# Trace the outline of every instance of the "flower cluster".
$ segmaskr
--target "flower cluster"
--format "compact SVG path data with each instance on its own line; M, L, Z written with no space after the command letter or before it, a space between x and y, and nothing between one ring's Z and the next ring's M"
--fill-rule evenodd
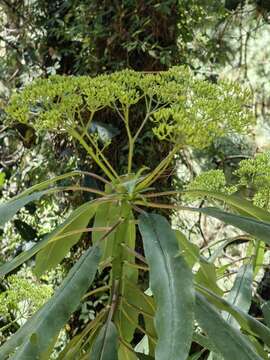
M236 84L223 82L213 84L197 77L186 67L174 67L167 71L156 73L143 73L130 70L125 70L109 74L92 77L83 76L79 77L52 76L48 79L40 79L34 82L22 91L13 95L6 110L11 120L29 124L39 131L44 129L68 132L72 128L76 127L80 121L89 125L88 119L81 119L87 117L93 120L93 115L101 109L108 107L119 115L140 102L140 106L145 103L145 113L153 122L153 131L160 140L166 140L182 146L191 145L197 148L202 148L209 145L215 138L235 132L240 133L245 132L252 121L252 115L247 105L249 101L249 93Z
M217 192L221 192L227 194L231 194L233 193L238 189L234 186L227 186L226 179L224 174L222 170L210 170L205 172L204 172L197 176L191 183L187 185L186 189L189 190L203 190ZM187 196L190 197L190 195Z
M263 208L270 209L270 152L266 152L257 155L255 158L242 160L239 164L239 168L233 174L238 178L236 184L232 186L228 186L226 182L225 176L222 170L212 170L204 172L195 178L191 183L187 185L187 190L205 190L230 194L243 187L249 190L250 197L254 204ZM193 199L194 195L192 195Z
M254 194L253 199L254 204L261 207L270 208L270 152L266 152L257 155L256 157L252 159L242 160L239 165L239 169L235 171L235 175L239 176L239 186L243 186L251 190L251 193Z

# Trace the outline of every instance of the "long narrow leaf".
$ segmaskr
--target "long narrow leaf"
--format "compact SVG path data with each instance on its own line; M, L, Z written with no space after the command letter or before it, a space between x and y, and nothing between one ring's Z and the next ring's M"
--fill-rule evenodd
M270 244L270 222L261 221L253 218L234 214L223 211L217 208L211 207L204 208L192 208L189 210L202 213L220 220L230 225L232 225L254 236L259 239L263 240L265 243Z
M236 329L226 322L222 317L208 301L201 295L197 295L196 300L196 319L203 330L207 333L211 340L219 351L223 356L225 360L230 360L234 359L241 360L261 360L261 358L255 351L253 347L246 337L243 336L240 331Z
M72 227L72 224L75 223L82 213L86 211L87 209L92 208L97 206L102 199L97 199L99 200L90 201L86 203L74 210L68 218L54 230L49 234L47 235L40 241L30 249L22 253L9 262L3 264L0 268L0 276L4 276L25 262L32 257L51 242L53 242L57 237L61 235L61 236L65 234L70 227ZM65 238L60 239L64 242Z
M0 348L0 358L3 359L9 354L14 351L19 347L15 353L13 359L18 360L38 359L49 347L54 338L69 319L70 315L75 311L78 306L83 295L92 283L96 272L100 257L100 250L97 246L88 249L71 270L66 278L53 297L21 328Z
M266 345L270 346L270 330L263 324L248 314L244 312L240 309L214 293L209 290L198 285L196 285L196 289L208 299L215 307L219 309L227 312L231 314L237 321L241 326L242 329L254 336L256 336L260 339L264 341Z
M41 197L53 191L50 188L49 190L45 190L21 197L17 199L16 200L12 199L4 203L0 203L0 227L4 225L7 221L11 220L14 215L22 208L29 203L33 201L39 200Z
M223 201L239 212L241 214L246 216L250 216L263 221L270 222L270 213L267 211L263 209L252 204L252 202L245 199L236 195L229 195L203 190L188 190L187 193L190 193L196 195L203 196L207 196L214 199Z
M175 360L186 360L188 355L192 340L194 311L194 294L192 273L189 267L185 262L182 256L176 256L179 252L176 236L174 232L165 218L159 215L153 214L142 214L139 219L139 227L143 240L146 258L150 268L150 285L157 304L155 323L158 336L158 342L156 347L155 356L156 360L162 360L166 359Z
M41 276L45 271L49 270L54 267L61 262L68 252L72 246L76 244L81 237L82 233L78 233L76 234L67 236L62 239L54 241L50 240L44 248L37 254L36 259L36 264L34 270L37 276ZM68 225L64 227L64 231L68 233L78 229L82 229L86 228L91 218L95 215L98 203L94 201L89 203L84 204L75 210L72 217L73 218L71 222L69 221ZM58 237L60 234L58 232ZM61 235L63 231L62 229Z

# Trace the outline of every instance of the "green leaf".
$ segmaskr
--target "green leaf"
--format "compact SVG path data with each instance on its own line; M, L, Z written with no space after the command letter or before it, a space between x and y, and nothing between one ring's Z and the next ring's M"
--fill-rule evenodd
M244 312L248 313L251 304L252 296L252 292L253 272L252 265L248 264L242 266L239 270L237 275L233 286L227 298L227 301L241 309ZM225 318L229 323L235 327L239 326L235 319L229 314Z
M236 329L223 319L221 315L217 312L213 306L209 304L207 300L201 295L197 295L196 300L196 307L195 309L196 319L201 327L208 335L211 340L219 351L223 356L225 360L230 360L234 359L241 360L261 360L261 357L255 352L253 347L246 337L243 336L240 331Z
M0 227L2 226L14 216L17 212L19 210L30 202L38 200L44 195L52 193L58 189L52 189L52 188L44 190L43 189L47 187L53 183L66 178L84 174L80 171L73 171L71 172L67 173L45 181L35 185L24 191L20 194L14 197L8 201L4 203L0 204ZM44 191L33 192L38 190L43 190Z
M263 221L270 222L270 213L267 211L261 208L254 205L249 201L236 195L227 195L210 191L200 190L191 190L185 192L190 193L195 195L206 196L207 196L214 199L223 201L229 205L240 213L246 216L250 216Z
M189 241L186 237L181 231L177 230L175 230L175 232L179 245L180 250L182 255L184 256L185 260L190 267L192 268L195 263L199 261L200 254L200 250L198 246Z
M93 227L111 227L120 219L122 210L121 205L116 202L107 202L100 205L97 209ZM107 238L103 240L101 244L102 256L102 261L106 260L114 255L115 239L115 231L107 236ZM93 232L92 237L93 244L97 243L107 231L101 232Z
M212 292L208 289L202 287L197 284L196 289L208 299L208 301L212 303L215 307L219 309L227 312L231 314L237 321L241 326L241 328L251 335L259 337L263 341L264 341L266 345L270 346L270 330L263 324L248 314L244 312L240 309L219 296Z
M89 333L94 329L98 329L102 324L104 318L108 311L108 309L104 308L102 309L100 313L96 315L95 319L94 319L88 324L85 327L80 333L75 336L70 340L62 351L58 355L58 360L72 360L77 359L82 350L85 341L88 344Z
M150 268L150 283L153 294L157 304L157 308L155 322L158 339L155 355L156 360L162 360L166 359L175 360L186 360L191 346L193 330L194 306L194 299L193 278L192 273L182 256L176 256L179 252L176 236L169 223L164 217L154 214L142 214L139 219L139 228L142 235L146 258Z
M200 345L204 348L209 350L213 352L217 352L217 350L214 344L213 344L209 338L197 332L194 332L193 335L193 341Z
M270 223L264 221L260 221L252 218L225 212L217 208L205 207L207 208L194 209L194 211L203 213L209 216L213 217L222 221L226 223L234 226L254 236L259 239L263 240L265 243L270 244Z
M222 296L223 295L223 291L221 290L217 284L217 282L216 269L214 264L209 262L205 259L202 257L200 257L200 267L198 271L195 276L195 281L200 284L205 286L210 289L217 294Z
M35 266L34 271L37 276L41 276L45 271L49 270L54 267L61 262L66 255L69 251L71 247L77 243L81 237L82 232L67 236L61 239L61 238L57 240L56 238L50 240L46 246L37 254L36 258L36 262ZM73 212L69 219L72 217L72 222L69 221L67 225L63 227L61 231L57 233L57 236L61 236L65 233L67 233L78 230L82 230L86 228L91 218L95 215L98 204L97 202L89 202L82 205Z
M254 278L258 273L259 271L263 266L264 257L266 245L263 241L256 241L255 248L255 252L253 262L254 274Z
M29 203L33 201L39 200L42 196L51 192L52 192L52 189L48 189L50 190L45 190L21 197L17 199L16 200L12 199L4 203L0 203L0 227L2 226L14 216L17 212L19 210Z
M16 350L15 354L12 358L15 360L20 360L39 359L42 355L50 346L55 337L68 320L70 316L77 308L83 295L87 290L94 279L100 258L100 249L96 246L87 250L73 267L66 278L51 299L12 336L0 349L0 358L4 359L10 354Z
M179 245L181 253L191 268L194 264L198 262L200 263L200 267L196 274L195 278L197 282L208 287L210 289L220 295L224 292L218 287L217 282L216 270L214 264L209 262L200 255L200 250L198 246L188 241L184 234L179 231L180 230L175 230L175 232Z
M9 262L3 264L0 268L0 276L4 276L19 266L32 257L38 252L42 249L50 242L56 241L59 236L62 241L65 241L65 235L67 229L77 220L81 213L85 211L85 208L89 208L96 207L99 200L95 200L86 203L81 206L71 213L71 214L65 221L49 234L47 235L30 249L22 253Z
M128 248L133 249L135 248L136 229L133 215L131 207L128 203L123 202L121 206L121 217L126 220L118 226L115 232L114 247L114 254L112 262L112 276L120 281L121 281L121 294L115 315L114 316L115 323L119 330L119 333L124 340L129 343L133 339L134 333L138 323L138 317L139 313L136 308L126 305L132 303L133 296L133 292L128 285L128 283L137 284L138 274L138 270L135 268L128 265L129 264L135 264L135 256L126 250L127 249L121 245L125 244Z
M36 184L29 188L25 190L21 193L15 197L14 196L13 200L24 197L29 194L35 192L33 191L38 191L42 190L46 188L50 185L58 181L63 180L67 178L75 176L83 175L86 173L85 172L77 170L62 174L51 179L46 180L40 183Z
M116 328L112 321L110 321L104 325L98 335L93 344L92 350L91 353L91 360L118 360L117 349L118 336Z
M132 310L136 309L137 317L140 313L144 318L145 331L148 335L148 346L150 354L154 354L154 350L157 336L156 335L156 331L154 325L155 306L154 301L152 296L147 295L133 282L129 281L125 281L126 293L128 293L128 302L125 298L123 304L125 305L124 310L129 314L131 309ZM139 353L141 351L138 349Z

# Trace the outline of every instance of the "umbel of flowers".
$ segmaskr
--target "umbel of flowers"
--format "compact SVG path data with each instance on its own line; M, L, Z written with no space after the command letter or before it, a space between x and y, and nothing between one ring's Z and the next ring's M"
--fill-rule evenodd
M197 148L207 147L215 138L232 133L244 133L251 122L251 114L246 105L250 99L248 91L241 88L238 84L221 81L215 84L204 80L196 76L186 67L174 67L167 71L156 73L145 73L126 70L110 74L93 77L85 76L52 76L48 79L39 79L12 96L6 111L12 121L27 123L39 131L48 130L68 133L76 137L76 134L83 138L88 137L92 122L99 111L105 108L110 108L125 124L130 144L135 142L147 121L153 121L153 133L161 140L166 140L178 146L192 145ZM130 134L129 126L132 121L131 110L139 104L145 104L140 127L135 135ZM91 134L92 139L96 144L95 136Z

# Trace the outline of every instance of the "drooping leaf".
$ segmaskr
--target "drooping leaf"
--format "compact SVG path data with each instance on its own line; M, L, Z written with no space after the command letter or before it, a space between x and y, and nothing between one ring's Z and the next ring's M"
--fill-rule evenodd
M222 317L216 310L202 295L197 294L196 299L196 307L195 309L196 319L201 327L208 335L215 346L223 356L225 360L230 360L234 359L241 360L261 360L261 358L255 351L252 345L244 335L238 330L233 327L227 322Z
M244 312L248 313L251 304L252 296L252 292L253 272L252 265L248 264L244 265L240 268L235 280L234 284L227 298L227 301L241 309ZM239 327L239 325L235 319L229 314L224 317L229 323L235 327Z
M18 199L30 194L36 191L39 191L45 189L52 184L58 181L62 180L75 176L83 175L85 174L84 172L79 170L75 170L64 174L62 174L51 179L46 180L34 185L31 187L25 190L21 193L14 197L12 200Z
M68 252L73 245L77 243L83 233L77 233L58 240L52 238L44 248L37 254L36 258L36 262L34 270L37 276L41 276L45 271L49 270L54 267L61 262ZM97 202L89 202L82 205L73 212L72 216L73 220L63 227L62 231L58 232L57 236L74 231L86 228L91 218L95 215L98 204Z
M206 208L194 209L192 211L200 212L220 220L230 225L232 225L254 236L258 239L262 239L265 243L270 244L270 223L263 221L257 220L253 218L234 214L223 211L217 208L207 207Z
M98 335L93 344L93 345L90 358L92 360L118 360L117 350L117 346L118 338L117 330L113 322L110 321L104 325L101 329Z
M237 321L240 325L243 330L252 335L256 336L265 342L266 345L270 346L270 330L263 324L251 316L232 304L231 304L223 298L220 297L216 294L212 292L208 289L202 287L197 284L196 289L207 298L209 302L219 309L227 312L233 316Z
M234 209L240 214L244 216L249 216L263 221L270 222L270 213L262 208L255 206L252 202L245 199L236 195L229 195L203 190L189 190L186 192L196 195L203 196L207 196L214 199L223 201Z
M105 308L88 324L87 324L83 331L78 334L72 338L58 356L58 360L73 360L78 358L81 353L85 339L87 343L89 333L95 328L99 328L100 327L103 320L108 311L109 310Z
M0 227L4 225L7 221L11 220L14 215L22 208L26 205L33 201L37 201L43 196L54 192L58 190L57 188L53 189L54 188L45 189L50 185L56 182L67 178L85 174L81 171L73 171L53 178L42 182L31 187L27 189L20 194L14 197L8 201L0 204ZM61 190L61 188L58 189Z
M71 213L67 219L54 230L49 234L47 235L41 240L31 248L25 251L10 261L0 266L0 276L4 276L25 262L32 257L38 252L44 248L49 242L58 241L57 238L60 237L59 241L65 241L65 233L67 233L67 229L71 226L71 228L74 221L75 223L81 213L85 211L89 206L89 208L98 206L99 200L93 200L95 201L88 202L84 204Z
M15 360L25 360L41 358L42 354L47 351L55 337L68 320L71 314L75 311L79 304L82 296L90 286L94 278L100 258L100 249L96 246L87 250L73 267L66 278L51 299L12 336L0 349L0 358L5 359L7 355L15 352L12 358Z
M192 273L182 256L179 255L177 239L167 220L162 216L154 214L142 214L139 219L139 228L142 235L145 253L150 270L150 284L157 306L155 322L158 339L155 354L156 360L170 359L171 360L186 360L188 355L192 340L194 311L194 294Z
M136 309L136 313L137 317L140 313L144 317L144 321L145 329L147 335L148 344L148 348L150 355L154 355L154 350L157 339L156 331L154 324L155 306L153 297L146 295L134 282L128 281L126 278L125 284L126 290L126 294L128 294L128 300L126 299L123 300L124 310L129 314L131 309L132 310ZM141 352L140 349L139 351L136 346L136 351Z
M264 257L266 245L263 241L256 241L254 252L255 252L253 261L254 277L258 274L259 271L263 266Z

